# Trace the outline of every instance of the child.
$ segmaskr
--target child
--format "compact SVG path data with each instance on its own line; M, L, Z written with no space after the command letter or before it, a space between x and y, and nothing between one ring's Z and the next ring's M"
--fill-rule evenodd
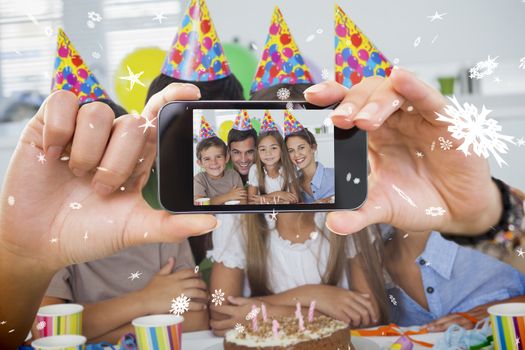
M385 226L384 264L392 280L387 292L395 298L397 306L391 305L391 321L402 326L433 324L429 329L436 331L444 331L443 322L433 322L450 314L467 313L471 310L476 310L476 317L481 319L487 316L486 309L490 304L525 294L525 275L508 265L478 251L463 247L442 237L440 233L435 232L411 234L406 238L394 229ZM481 305L483 313L478 312Z
M251 166L248 177L248 195L250 204L283 203L297 203L299 191L295 176L295 172L285 149L283 138L271 116L266 110L256 145L257 150L255 163Z
M201 121L200 140L196 147L197 163L204 171L194 176L194 200L202 198L210 198L210 204L215 205L219 205L224 204L229 201L237 201L241 204L246 204L246 194L239 174L234 169L225 169L229 159L229 156L226 144L219 138L216 135L204 118L202 116Z

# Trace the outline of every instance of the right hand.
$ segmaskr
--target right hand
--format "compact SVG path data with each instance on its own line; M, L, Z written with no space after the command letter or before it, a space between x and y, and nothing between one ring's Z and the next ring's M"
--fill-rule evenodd
M326 315L342 321L349 324L354 327L359 327L370 326L377 323L379 316L375 310L368 294L364 294L349 290L333 286L325 285L316 285L311 287L311 294L312 299L316 300L316 309ZM333 303L335 299L338 303Z
M150 99L142 114L143 118L131 115L124 115L117 119L107 105L100 102L86 104L79 108L77 97L69 91L56 91L46 99L36 114L28 123L22 134L7 171L0 201L0 254L6 254L22 261L31 262L40 269L50 273L68 265L97 259L114 254L120 250L135 245L160 242L176 242L191 235L202 234L213 230L218 223L212 215L172 215L165 211L154 210L144 200L141 191L150 175L156 152L156 128L145 130L141 128L146 118L157 125L156 114L165 103L175 100L197 100L200 96L198 88L189 84L171 84ZM60 160L62 155L67 155L70 159ZM82 240L87 231L88 239ZM122 185L126 190L120 191Z
M234 187L227 193L227 201L232 200L234 200L245 201L247 197L247 192L244 188Z
M164 314L169 312L171 300L183 294L191 299L189 306L189 311L200 311L206 309L208 300L207 286L198 273L196 274L193 268L184 268L172 273L172 270L175 265L175 260L170 257L167 264L149 281L148 285L138 292L147 308L149 314Z

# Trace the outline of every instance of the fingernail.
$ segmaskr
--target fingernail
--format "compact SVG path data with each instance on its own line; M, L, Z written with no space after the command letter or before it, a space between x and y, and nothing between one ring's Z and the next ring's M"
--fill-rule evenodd
M199 90L197 94L198 99L201 99L202 96L200 90Z
M319 84L317 84L312 86L311 86L304 91L303 94L305 95L311 93L317 93L323 90L324 90L324 86Z
M355 106L351 103L347 103L338 107L329 114L330 117L340 116L345 118L346 121L351 121L350 116L351 118L352 114L355 110Z
M222 222L222 221L218 219L216 220L216 224L213 228L204 230L204 231L197 234L198 235L202 235L213 231L217 229L221 226Z
M97 181L96 183L95 181L94 187L95 189L99 194L106 195L111 193L113 189L114 188L110 186Z
M325 222L325 226L326 226L328 230L336 234L340 235L344 235L345 236L349 234L347 233L345 233L339 232L331 228L328 224L328 222Z
M60 146L51 146L49 147L48 148L46 154L47 155L49 159L59 159L62 153L64 148Z
M72 171L75 176L80 177L84 176L86 172L83 170L77 168L73 168Z
M354 120L363 119L370 119L371 116L379 110L379 106L376 102L372 102L368 104L355 116Z

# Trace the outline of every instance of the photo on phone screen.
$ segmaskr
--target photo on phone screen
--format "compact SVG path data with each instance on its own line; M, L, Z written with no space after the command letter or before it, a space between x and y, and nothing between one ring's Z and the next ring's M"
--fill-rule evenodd
M334 151L334 128L325 110L254 109L217 109L213 110L193 109L193 116L193 202L195 206L208 205L260 205L297 204L302 205L335 203ZM249 138L242 138L244 133Z
M367 132L355 128L344 130L333 126L330 116L331 110L304 102L260 101L177 101L168 103L159 112L157 161L156 168L158 178L159 200L162 207L174 213L232 213L352 210L358 208L365 202L367 195Z

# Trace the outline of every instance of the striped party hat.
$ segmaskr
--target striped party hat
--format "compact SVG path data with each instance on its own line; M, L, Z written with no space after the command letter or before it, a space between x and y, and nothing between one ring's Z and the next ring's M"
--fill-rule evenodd
M253 127L250 118L246 109L242 109L238 113L234 122L233 129L241 131L245 131L249 130L254 128Z
M295 118L288 110L285 110L284 113L285 118L284 121L284 132L285 136L289 136L291 134L304 130L304 126L298 121Z
M274 121L269 111L270 110L265 110L264 116L260 130L260 132L279 131L279 129L277 125Z
M389 76L393 67L389 61L384 56L344 12L337 4L335 7L335 69L336 81L344 86L349 87L359 83L365 77L376 76Z
M205 116L201 116L201 120L199 136L199 141L213 137L217 136L212 128L208 122L204 117Z
M57 52L54 65L54 72L51 87L51 91L60 90L67 90L75 93L81 103L93 101L104 98L109 99L107 94L93 74L91 72L84 61L78 53L69 39L63 30L59 27L57 39Z
M189 81L212 81L224 78L230 75L230 69L226 57L204 0L191 0L183 18L179 31L176 35L166 57L161 72L166 75L178 79Z
M273 14L269 32L258 68L253 82L251 88L251 93L261 90L268 87L283 83L295 84L304 83L313 83L311 74L303 59L286 23L280 10L277 6Z

